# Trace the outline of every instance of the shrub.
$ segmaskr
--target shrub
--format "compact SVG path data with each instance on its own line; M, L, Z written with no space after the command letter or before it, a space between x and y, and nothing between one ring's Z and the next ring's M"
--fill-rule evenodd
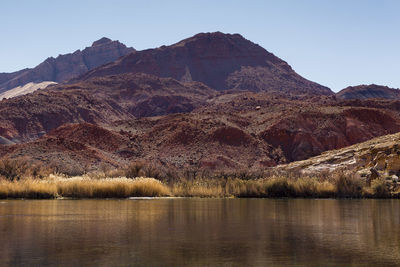
M143 170L145 177L149 177L157 179L159 179L161 178L161 174L160 172L155 166L151 165L146 165Z
M86 171L84 167L77 163L74 163L66 164L62 162L58 162L60 163L52 163L50 166L52 170L53 168L54 173L56 173L65 175L70 176L78 176L82 175L86 173Z
M144 163L142 162L134 162L128 166L125 171L125 177L130 178L134 178L142 176L144 176Z
M265 192L268 197L286 197L295 196L295 190L293 185L287 178L281 177L277 177L279 178L271 178L266 181L264 189Z
M371 186L372 192L374 197L383 198L389 197L390 196L390 192L384 179L376 179L371 182Z
M54 172L52 168L44 166L44 165L40 163L36 163L34 164L33 164L28 168L26 173L29 177L42 179L46 177L47 177Z
M295 195L299 197L315 197L319 196L319 189L318 191L319 184L315 179L311 178L300 178L294 183L293 187L294 186Z
M335 181L336 192L338 197L361 197L362 193L362 183L360 179L352 175L350 175L347 173L341 172L336 174Z
M28 167L28 165L26 161L21 159L4 159L0 161L0 175L10 181L19 180L26 174Z

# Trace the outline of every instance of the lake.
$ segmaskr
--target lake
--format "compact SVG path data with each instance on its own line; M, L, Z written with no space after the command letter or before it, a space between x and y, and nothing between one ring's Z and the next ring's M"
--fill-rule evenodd
M400 200L272 199L214 199L180 198L174 199L98 200L0 200L0 266L400 266Z

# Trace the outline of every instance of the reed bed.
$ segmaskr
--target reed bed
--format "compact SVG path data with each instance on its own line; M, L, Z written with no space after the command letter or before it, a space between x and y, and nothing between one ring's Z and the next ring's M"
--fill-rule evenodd
M370 187L364 179L354 173L344 172L312 176L288 174L271 174L263 178L253 178L261 176L241 175L226 175L209 177L183 176L184 178L177 176L161 181L154 178L135 178L135 176L156 173L153 168L144 169L142 165L133 165L126 169L103 172L93 172L81 176L69 177L58 174L48 174L52 171L37 165L26 169L27 163L9 160L0 162L0 198L31 198L35 199L54 198L112 198L172 196L179 197L298 197L307 198L359 198L363 197L378 198L400 198L400 186L389 182L383 178L372 180Z
M357 177L340 173L329 179L322 180L317 177L311 177L289 178L281 176L275 176L266 178L251 180L244 180L236 178L220 179L209 179L181 180L170 185L172 195L182 197L251 197L274 198L282 197L305 198L400 198L400 188L394 191L389 190L389 186L384 179L377 179L373 181L370 187L366 185L365 181Z
M86 177L63 178L52 175L45 179L32 179L30 178L16 181L0 180L0 198L31 198L35 199L56 198L66 197L75 198L116 198L139 197L149 197L170 196L170 191L168 187L157 180L152 178L134 178L136 179L120 178L93 179Z
M303 178L294 180L283 177L271 177L273 178L268 178L253 180L243 180L236 178L232 179L220 180L212 179L214 180L201 179L190 181L181 181L171 186L171 191L174 196L187 197L325 197L334 197L336 194L336 190L335 185L326 181L324 182L320 182L315 179L309 178L310 179Z

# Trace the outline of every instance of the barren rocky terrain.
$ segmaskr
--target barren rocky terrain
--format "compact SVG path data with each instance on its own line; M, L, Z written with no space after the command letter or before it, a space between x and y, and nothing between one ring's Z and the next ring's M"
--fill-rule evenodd
M369 181L380 177L397 184L400 176L400 133L382 136L360 143L337 150L333 150L325 152L318 156L301 161L294 162L286 165L281 165L276 169L288 171L299 171L308 174L337 171L343 170L357 172L361 177L365 178Z
M400 99L382 96L375 91L395 92L391 89L373 86L348 88L337 95L325 87L309 81L296 74L289 65L264 49L239 35L223 34L218 32L197 35L170 46L135 52L106 65L98 67L75 79L26 95L0 101L0 158L18 158L22 157L41 162L65 172L77 171L82 172L103 168L124 166L132 162L141 161L165 171L224 172L259 171L270 167L310 158L326 151L339 149L377 137L400 132ZM111 43L103 39L94 43L92 48Z

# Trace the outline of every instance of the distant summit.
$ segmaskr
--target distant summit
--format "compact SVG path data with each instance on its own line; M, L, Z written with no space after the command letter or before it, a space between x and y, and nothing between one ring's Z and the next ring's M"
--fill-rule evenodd
M347 100L354 99L370 99L374 98L389 99L400 99L400 90L391 88L384 86L373 84L369 85L350 86L344 89L337 93L337 97L341 99Z
M60 55L56 58L50 57L34 68L30 69L26 69L12 73L0 73L0 93L10 90L17 87L23 86L29 83L54 82L60 83L71 79L83 74L88 71L107 63L114 61L120 57L135 51L133 48L128 48L123 44L118 41L113 41L104 37L92 43L92 47L88 47L83 50L78 50L72 53L64 55Z
M92 43L92 47L96 46L101 45L112 42L112 40L106 37L104 37Z
M172 45L158 48L145 50L130 54L114 62L95 69L82 76L81 79L86 79L92 77L132 72L136 73L141 72L162 77L170 77L184 82L199 81L217 90L247 90L256 92L263 91L275 91L296 94L330 95L334 93L328 88L305 79L296 73L288 64L260 46L246 39L239 34L226 34L219 32L201 33Z

